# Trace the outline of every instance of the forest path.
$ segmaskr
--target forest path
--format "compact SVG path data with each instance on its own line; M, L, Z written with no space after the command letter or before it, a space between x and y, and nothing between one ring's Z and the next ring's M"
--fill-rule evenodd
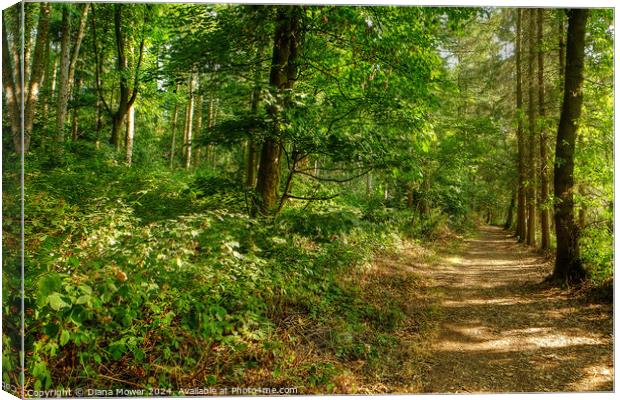
M431 344L428 363L429 373L424 378L424 391L435 393L576 391L613 391L613 326L611 305L589 304L577 299L567 291L541 284L545 276L549 274L551 266L499 228L493 227L482 227L476 236L467 240L459 250L442 254L442 261L430 266L419 267L416 272L426 275L439 296L438 300L442 315L438 335Z

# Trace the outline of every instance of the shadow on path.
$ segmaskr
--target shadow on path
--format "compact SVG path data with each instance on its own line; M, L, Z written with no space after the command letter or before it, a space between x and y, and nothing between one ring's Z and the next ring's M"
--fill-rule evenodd
M440 294L440 306L443 315L439 334L433 343L429 362L430 371L424 382L424 391L433 393L486 392L613 391L613 322L611 305L589 304L574 298L565 290L540 284L552 268L542 258L516 242L506 232L494 227L482 227L477 237L467 240L463 250L453 254L444 254L442 261L430 266L421 267L416 272L429 277Z

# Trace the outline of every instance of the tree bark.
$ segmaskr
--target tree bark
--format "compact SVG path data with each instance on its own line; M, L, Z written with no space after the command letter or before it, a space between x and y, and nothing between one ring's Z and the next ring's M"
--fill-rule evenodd
M176 148L176 135L178 120L179 109L178 100L175 100L175 104L173 114L171 130L172 130L172 140L171 144L170 163L170 169L173 169L174 165L174 160ZM177 82L174 94L178 95L179 87L181 86Z
M78 139L78 125L79 107L74 107L73 111L72 120L71 133L71 137L73 141L77 141ZM74 95L74 99L75 99L79 96L79 92L81 88L81 83L82 85L81 79L77 79Z
M90 4L87 3L83 6L75 39L73 49L71 47L71 16L68 7L63 7L62 26L61 51L61 56L59 80L57 108L57 119L56 123L57 133L57 141L60 142L64 141L64 132L69 98L71 91L77 62L83 37L85 33L85 28Z
M534 62L536 57L535 44L536 31L535 10L530 8L528 11L529 29L528 58L528 153L528 181L527 185L528 209L527 240L527 245L536 246L537 204L537 198L536 194L537 182L537 172L535 155L536 153L536 123Z
M547 149L547 136L545 126L545 93L544 70L543 35L543 8L537 8L537 32L536 36L537 46L538 80L538 107L540 122L539 127L540 131L539 135L540 143L540 214L541 240L541 250L548 250L550 247L550 232L549 211L547 203L549 192L549 177Z
M16 153L20 154L22 151L21 126L21 61L19 54L16 43L9 44L9 40L5 15L10 10L5 10L2 14L2 61L3 63L2 68L3 86L6 103L6 112L10 125L13 144ZM14 36L16 32L12 32Z
M281 98L285 90L293 88L297 72L296 62L299 30L298 6L280 6L277 11L276 28L274 38L272 60L270 75L270 85L274 88L277 95ZM279 113L276 106L269 106L268 111L274 121L271 136L266 139L262 147L260 158L256 189L258 196L258 212L262 215L275 214L280 182L280 167L282 152L279 123ZM284 101L280 99L281 106L285 106Z
M135 109L133 103L129 108L127 113L126 122L125 150L125 162L129 167L132 164L133 148L135 129Z
M512 225L513 221L513 216L515 204L515 200L517 196L517 192L513 192L511 196L511 200L509 206L507 214L507 217L504 226L504 230L509 230Z
M29 80L28 89L25 100L24 119L24 153L28 152L31 138L36 108L39 95L39 90L46 66L46 56L48 45L48 37L51 9L49 3L41 3L37 28L37 34L32 64L32 70L29 76Z
M203 97L201 93L201 83L200 76L197 80L198 87L197 90L198 93L195 97L193 124L194 124L193 129L192 140L197 141L202 129L202 123L203 115L202 111L203 105ZM201 152L199 147L195 147L193 157L193 164L194 168L197 168L200 160Z
M585 37L586 24L588 13L587 9L571 9L568 14L567 45L563 101L556 143L556 156L554 166L554 193L556 201L554 205L557 243L555 265L552 278L559 281L580 282L585 278L586 274L581 261L579 243L579 230L574 218L574 201L573 197L574 183L574 157L575 145L583 97L582 85L583 81Z
M525 165L525 142L523 126L522 74L521 55L522 13L522 9L517 9L516 44L515 56L516 66L516 110L517 118L518 166L518 181L517 188L518 192L517 199L517 221L516 232L519 242L524 242L526 239L526 206L527 199L525 182L526 178Z
M114 6L114 19L115 35L117 55L117 70L120 76L119 81L119 102L117 110L112 114L112 133L110 139L110 143L119 151L121 143L120 136L123 123L130 108L136 100L138 92L138 82L140 67L142 62L145 42L145 38L143 35L139 48L139 54L137 63L135 67L133 87L130 92L128 75L129 69L126 54L126 47L125 38L122 29L122 12L125 5L116 3Z
M190 168L191 164L192 148L191 144L192 138L193 120L194 112L194 95L193 91L194 79L194 75L191 73L188 82L188 101L186 111L185 127L184 142L184 166L187 171Z

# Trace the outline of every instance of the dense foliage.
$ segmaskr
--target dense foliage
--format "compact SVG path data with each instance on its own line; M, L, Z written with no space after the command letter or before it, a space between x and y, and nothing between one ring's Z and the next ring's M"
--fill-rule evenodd
M432 306L413 316L407 295L414 287L414 275L373 276L369 264L409 242L427 242L486 223L514 228L519 181L517 125L528 127L524 109L515 108L515 9L185 4L25 4L25 27L20 27L19 6L3 11L3 62L4 100L9 111L3 115L3 382L19 386L20 308L20 150L24 150L25 388L115 387L163 388L177 394L182 387L298 387L304 393L385 391L391 381L414 382L417 372L399 366L416 358L401 331L415 325L422 335L434 316ZM575 155L575 208L579 220L582 258L591 284L609 285L613 276L613 11L601 9L592 11L587 23L584 101ZM542 28L546 115L538 114L534 124L551 138L558 125L562 95L562 44L566 34L564 10L544 10ZM19 107L10 99L22 90L29 101L24 106L28 143L21 144L16 128ZM537 202L535 212L554 208L552 195ZM550 177L553 164L552 139L548 139L547 165ZM25 67L24 87L18 82L17 66ZM19 49L20 28L26 33L25 49ZM346 378L361 369L363 379Z

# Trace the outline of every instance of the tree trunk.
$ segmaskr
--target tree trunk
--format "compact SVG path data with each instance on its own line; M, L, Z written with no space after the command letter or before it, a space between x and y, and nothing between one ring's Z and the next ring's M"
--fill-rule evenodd
M549 211L547 203L549 191L547 144L547 138L545 126L545 97L544 74L544 62L543 43L542 39L543 33L543 9L537 8L537 32L536 36L537 48L538 78L538 106L540 122L539 126L540 132L539 136L540 140L540 216L541 238L541 250L548 250L550 246L550 234Z
M535 23L535 9L528 9L529 30L528 34L529 38L528 45L528 148L528 182L527 186L528 208L527 241L528 245L536 246L536 230L537 198L536 194L537 180L537 172L535 155L536 153L536 120L534 74L534 61L536 56L535 45L536 26Z
M194 124L193 131L193 141L197 141L202 129L202 121L203 117L202 113L203 103L203 97L200 91L200 78L198 78L198 93L195 101L193 123ZM195 147L194 150L193 160L193 164L194 168L197 168L200 160L201 152L199 147Z
M558 64L559 68L558 75L561 79L565 71L565 47L566 49L565 40L565 25L564 21L565 17L564 10L560 9L558 12L558 50L559 62Z
M95 145L98 150L100 147L100 134L102 123L101 115L102 113L102 108L101 99L97 97L96 106L96 121L95 132L96 140Z
M78 139L78 121L79 107L75 106L73 110L72 120L71 135L73 141L77 141ZM74 100L79 96L79 92L81 89L81 83L82 85L81 79L77 79L76 85L74 93Z
M2 73L4 94L6 101L6 108L7 118L10 124L13 144L16 153L20 154L22 151L21 126L21 60L19 56L19 51L14 47L18 44L13 43L10 45L8 39L8 33L6 27L5 15L8 11L2 13Z
M209 100L208 112L207 121L207 125L210 130L215 124L215 99L211 93ZM206 146L206 151L205 160L208 167L212 169L214 168L215 160L214 145L210 144Z
M67 117L67 108L74 78L75 70L78 58L82 40L84 36L88 12L90 5L88 3L83 6L78 28L73 49L71 49L71 15L68 7L63 7L62 23L61 56L57 108L57 119L56 123L57 133L57 141L61 142L64 141L64 134L65 124Z
M32 70L29 76L30 79L27 93L25 97L24 122L24 153L28 152L29 148L39 91L40 86L46 66L46 62L45 58L48 45L48 37L51 9L49 3L41 3L37 31L37 35L32 64Z
M517 221L516 232L519 242L524 242L526 239L526 200L527 200L525 183L526 179L525 162L525 142L523 126L522 73L521 57L522 11L521 9L517 9L516 44L516 49L515 53L516 61L516 105L517 123L518 159L518 183L517 188L518 192L517 211Z
M581 198L581 203L580 205L578 214L579 226L580 231L582 231L586 228L587 222L587 208L584 200L586 196L585 186L582 182L582 184L578 185L579 194Z
M131 105L127 113L126 124L125 149L126 150L125 157L125 161L128 166L131 166L132 162L133 148L135 128L135 109L133 105Z
M194 79L194 75L190 74L188 85L188 100L186 112L185 130L184 139L184 165L186 170L190 169L191 164L192 148L191 144L192 138L193 121L194 109L194 95L193 91Z
M175 140L176 142L176 135L178 120L179 109L178 100L175 100L175 103L171 128L172 132L171 152L170 155L170 168L173 169L174 165L175 149L176 145ZM180 85L177 82L174 94L178 94L179 89Z
M504 230L509 230L512 225L513 219L513 215L515 204L515 200L517 196L517 192L513 192L511 196L511 200L509 206L507 214L507 217L504 226Z
M71 17L69 9L66 5L64 8L63 6L62 21L61 42L60 65L58 81L57 112L56 110L56 140L61 143L64 139L64 123L66 119L66 115L69 92L68 88L69 82L68 78L70 58L70 31Z
M45 84L48 88L47 97L44 102L43 107L43 121L47 125L49 116L49 105L51 101L54 96L56 89L56 85L58 65L58 58L55 56L53 56L54 62L51 64L52 68L46 72Z
M119 151L121 145L120 134L125 117L129 110L136 100L138 92L138 82L139 72L143 57L145 38L143 37L140 44L138 60L135 67L133 87L130 93L129 82L129 69L126 54L126 49L125 38L122 29L122 13L124 5L118 3L114 5L114 19L115 35L117 55L117 70L120 76L119 81L119 97L118 108L112 115L112 133L110 138L110 142ZM103 102L103 97L100 91L100 96Z
M285 89L292 89L296 78L297 68L296 62L299 30L298 11L298 6L280 6L278 9L273 47L273 52L270 76L270 84L279 96L283 96ZM274 121L272 135L265 140L262 147L256 189L259 198L258 211L261 215L269 215L274 213L277 201L280 182L280 166L282 151L282 144L280 139L279 114L277 107L270 106L268 110ZM280 103L286 103L279 99Z
M574 219L574 202L573 198L574 182L574 158L575 144L583 97L582 87L583 81L585 37L585 30L588 13L587 9L570 9L567 36L567 51L565 73L563 102L556 143L556 157L554 165L555 224L557 241L556 257L553 278L560 281L577 282L582 281L586 275L580 258L579 239L579 231Z

